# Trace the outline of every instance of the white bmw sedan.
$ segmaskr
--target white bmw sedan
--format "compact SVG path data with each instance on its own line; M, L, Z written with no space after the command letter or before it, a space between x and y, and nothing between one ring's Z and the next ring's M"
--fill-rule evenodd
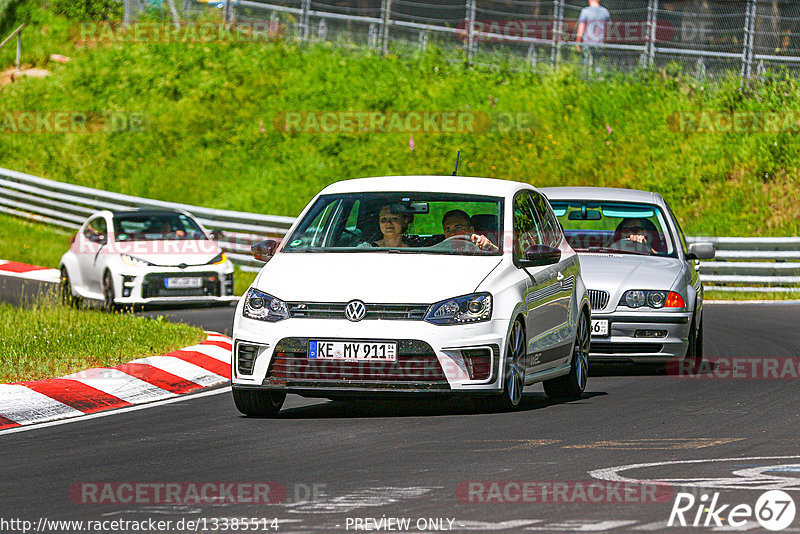
M541 382L550 397L576 397L584 392L588 371L590 305L582 279L578 257L566 240L547 199L529 184L481 178L409 176L356 179L332 184L319 193L303 211L281 244L270 240L253 245L254 257L267 262L238 306L234 324L233 397L238 410L247 415L276 415L288 393L325 398L360 396L483 395L488 403L505 410L518 407L525 386Z
M106 309L136 304L200 303L229 302L236 299L233 294L234 267L207 231L188 212L168 210L133 209L121 211L101 211L90 216L73 238L70 249L63 255L60 264L62 297L66 300L74 302L84 299L102 301Z

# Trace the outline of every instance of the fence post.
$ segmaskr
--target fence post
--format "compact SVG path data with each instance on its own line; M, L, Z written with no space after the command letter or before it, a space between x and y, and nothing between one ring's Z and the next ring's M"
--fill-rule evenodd
M560 47L563 18L564 0L554 0L553 23L553 31L551 55L551 65L554 66L560 61Z
M133 6L132 4L133 0L123 0L123 24L131 24L133 17Z
M310 0L302 0L302 4L301 23L301 39L306 41L309 37L310 29Z
M383 56L384 55L388 54L389 48L390 29L391 21L391 16L392 0L383 0L382 5L382 28L381 43Z
M475 40L474 36L475 14L476 13L475 4L476 0L467 0L466 3L467 25L467 54L468 64L472 64L473 60L474 46Z
M16 52L16 66L17 70L19 70L21 61L21 55L22 51L21 44L21 36L22 32L21 30L17 33Z
M652 67L654 63L654 58L656 46L657 28L659 1L657 0L650 0L648 8L650 12L648 19L648 35L647 58L646 67Z
M757 4L756 0L748 0L745 22L744 35L744 46L742 54L742 67L741 76L743 84L750 79L752 72L752 67L754 40L755 20L757 12Z

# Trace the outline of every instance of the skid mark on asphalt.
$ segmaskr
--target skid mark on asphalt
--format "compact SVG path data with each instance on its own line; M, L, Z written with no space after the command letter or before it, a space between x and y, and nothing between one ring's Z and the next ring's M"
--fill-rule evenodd
M563 441L559 439L485 439L483 440L460 440L459 443L465 444L469 444L468 451L464 448L452 449L443 449L437 446L437 451L442 452L470 452L477 453L503 451L522 450L532 449L537 447L557 444ZM446 441L428 441L421 443L408 444L406 447L415 447L431 445L439 446L443 444L453 444L452 440Z
M698 449L717 446L742 440L745 438L667 438L665 439L641 439L619 440L608 440L598 441L588 444L582 444L566 445L562 448L589 449L611 449L634 450L681 450Z

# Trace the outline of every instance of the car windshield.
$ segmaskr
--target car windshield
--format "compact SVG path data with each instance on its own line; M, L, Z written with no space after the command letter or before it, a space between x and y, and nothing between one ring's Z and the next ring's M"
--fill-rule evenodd
M551 201L554 211L564 229L566 239L575 250L581 252L607 252L676 257L675 248L664 213L658 206L647 204L588 201L581 200L567 201Z
M127 214L117 214L114 218L114 228L117 241L142 241L165 240L204 240L208 238L195 221L190 217L181 213L134 213Z
M357 253L386 252L462 255L492 255L502 253L498 237L502 235L503 198L496 197L445 193L414 192L371 192L328 195L320 196L287 239L283 252L348 252Z

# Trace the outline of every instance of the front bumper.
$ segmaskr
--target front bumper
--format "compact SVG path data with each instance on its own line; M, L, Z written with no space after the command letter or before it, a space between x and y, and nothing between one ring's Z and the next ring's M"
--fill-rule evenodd
M609 336L592 336L589 359L596 362L649 363L665 363L676 358L683 358L687 353L692 312L675 312L663 313L618 311L611 313L592 313L592 320L609 320ZM658 337L647 337L643 335L646 331L659 333Z
M279 390L308 396L409 395L439 395L453 393L499 393L502 389L500 362L507 333L508 321L495 320L471 325L438 326L419 320L363 320L359 322L331 319L292 318L272 323L243 318L240 303L234 328L234 352L232 366L232 383L234 388ZM392 363L366 361L312 360L307 357L308 340L337 340L383 342L397 342L397 361ZM488 377L473 378L476 374L466 351L482 351L489 359ZM239 368L240 344L258 347L252 367Z
M124 269L114 274L115 302L119 304L166 304L232 302L238 299L234 294L233 278L234 270L232 264L190 266L182 269L177 267L157 267ZM202 278L201 287L174 289L167 288L165 282L166 278Z

